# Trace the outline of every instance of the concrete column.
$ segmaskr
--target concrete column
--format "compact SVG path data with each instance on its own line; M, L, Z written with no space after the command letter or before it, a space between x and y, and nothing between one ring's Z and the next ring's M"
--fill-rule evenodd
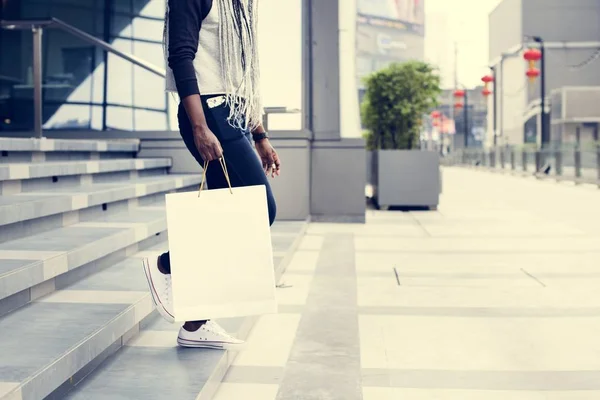
M306 122L311 133L310 186L310 213L313 220L332 221L364 222L365 216L366 154L364 140L357 137L360 133L358 122L358 102L341 96L358 96L355 80L352 88L348 88L348 73L353 75L355 57L342 54L344 48L348 49L349 43L353 38L352 24L348 17L349 7L356 13L355 0L304 0L305 10L305 33L310 39L310 46L304 46L305 55L308 59L304 81L306 88L304 92L308 97L304 103L308 113ZM342 63L351 63L346 73L342 73Z

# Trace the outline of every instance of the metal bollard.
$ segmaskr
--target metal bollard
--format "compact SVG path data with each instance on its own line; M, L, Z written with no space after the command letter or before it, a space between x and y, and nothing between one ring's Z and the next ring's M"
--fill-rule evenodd
M561 150L557 150L555 153L555 162L556 176L560 178L563 174L563 155Z
M577 147L576 146L574 155L575 169L575 176L578 181L581 177L582 175L581 164L581 151L579 147Z
M524 150L522 150L522 168L523 172L527 172L527 165L528 159L527 152Z
M500 165L502 169L505 169L505 159L506 157L505 148L501 148L500 153Z
M493 150L489 152L490 166L491 168L495 169L496 167L496 154L494 150Z

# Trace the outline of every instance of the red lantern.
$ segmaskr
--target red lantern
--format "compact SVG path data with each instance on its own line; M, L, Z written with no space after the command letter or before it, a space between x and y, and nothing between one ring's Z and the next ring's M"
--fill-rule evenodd
M485 90L484 88L482 92L483 96L487 97L488 96L492 93L492 91L486 88Z
M530 81L531 82L533 82L540 74L540 70L534 67L527 70L526 74Z
M490 75L485 75L481 80L486 84L487 84L494 81L494 78Z
M431 112L431 117L434 118L439 118L441 116L441 112L436 110L436 111Z
M541 51L535 48L531 48L524 52L523 56L525 60L530 61L536 62L540 60L542 55Z
M462 108L463 106L463 104L459 102L458 102L454 104L454 107L458 109Z
M454 97L459 98L461 98L465 96L465 92L466 91L462 90L459 89L454 92Z
M439 125L441 124L437 121L435 121L431 124L435 127L441 126Z

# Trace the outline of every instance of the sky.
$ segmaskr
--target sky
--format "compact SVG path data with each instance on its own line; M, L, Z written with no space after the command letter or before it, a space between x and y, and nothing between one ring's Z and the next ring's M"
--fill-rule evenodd
M440 66L443 87L454 87L454 43L456 43L458 51L457 62L457 72L459 84L471 87L481 84L481 77L489 72L488 66L488 15L502 0L425 0L425 29L426 33L425 42L425 54L427 61Z

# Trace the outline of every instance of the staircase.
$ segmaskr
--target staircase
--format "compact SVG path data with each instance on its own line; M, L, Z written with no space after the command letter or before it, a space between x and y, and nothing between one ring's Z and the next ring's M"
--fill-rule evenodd
M103 141L0 138L0 400L81 399L111 398L132 399L168 398L187 399L210 399L231 361L231 356L223 351L181 353L174 348L177 326L161 322L153 309L141 265L142 257L155 257L167 248L164 193L197 189L201 175L175 175L167 173L172 162L169 158L137 159L138 140L119 140ZM273 236L276 264L282 272L306 225L300 221L275 224ZM224 321L225 327L241 336L247 335L255 320L247 318ZM169 362L172 375L174 368L185 376L176 376L174 381L191 383L174 389L171 382L155 379ZM157 331L172 331L172 342L158 347L148 339L156 336ZM135 353L144 347L145 342L153 349L160 348L159 353ZM141 378L145 382L146 392L138 390ZM185 365L191 361L195 367L186 370Z

